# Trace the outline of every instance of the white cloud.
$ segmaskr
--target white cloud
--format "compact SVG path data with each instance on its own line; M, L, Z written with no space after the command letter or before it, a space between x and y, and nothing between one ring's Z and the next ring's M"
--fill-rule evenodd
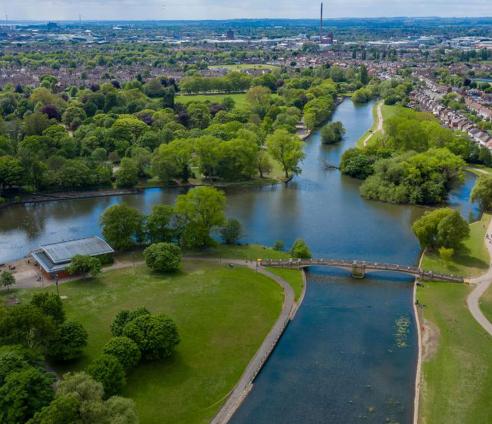
M119 19L217 19L242 18L316 18L319 12L319 0L313 0L163 0L16 0L10 1L4 0L0 6L0 13L7 13L11 19L57 20L76 19L80 13L84 19L114 20ZM325 2L326 17L368 17L391 16L492 16L492 0L329 0Z

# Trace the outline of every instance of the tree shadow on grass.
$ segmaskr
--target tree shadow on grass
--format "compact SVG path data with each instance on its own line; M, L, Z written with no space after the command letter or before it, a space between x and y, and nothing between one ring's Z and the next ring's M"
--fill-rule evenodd
M490 264L481 259L471 255L470 249L464 246L457 251L453 261L459 265L466 267L481 269L487 270Z

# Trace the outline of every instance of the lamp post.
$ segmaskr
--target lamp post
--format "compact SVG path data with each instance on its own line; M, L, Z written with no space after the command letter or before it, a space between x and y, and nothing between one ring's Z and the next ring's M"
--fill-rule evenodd
M55 274L55 283L57 291L57 294L60 298L59 289L59 281L58 274L59 273Z

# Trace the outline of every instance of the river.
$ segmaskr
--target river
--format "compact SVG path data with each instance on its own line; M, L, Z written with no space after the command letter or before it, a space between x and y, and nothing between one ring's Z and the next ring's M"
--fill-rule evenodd
M387 273L370 273L364 281L353 280L346 271L312 268L308 274L308 287L304 303L254 384L254 388L232 420L236 423L383 423L410 423L412 418L417 347L415 324L412 311L412 279ZM306 157L302 165L303 172L289 183L255 188L227 189L227 213L241 221L245 229L244 241L271 245L277 240L283 240L288 247L298 237L306 240L315 256L382 261L410 265L417 263L419 246L411 231L411 223L424 212L424 208L384 204L362 199L358 192L359 182L341 175L339 171L325 168L326 163L337 165L344 150L355 145L358 138L373 124L372 103L357 106L347 99L335 111L332 120L342 121L347 131L343 142L335 146L323 146L317 131L306 142ZM148 189L142 194L119 197L84 199L16 206L0 211L0 262L17 259L41 244L99 234L98 216L110 205L123 202L147 212L157 203L172 203L181 190L173 189ZM476 206L467 201L475 176L468 175L465 184L452 193L450 203L468 217L477 214Z

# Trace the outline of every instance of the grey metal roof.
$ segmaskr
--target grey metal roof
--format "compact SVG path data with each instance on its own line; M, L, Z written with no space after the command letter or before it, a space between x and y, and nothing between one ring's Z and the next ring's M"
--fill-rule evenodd
M98 237L91 237L82 239L68 241L41 246L41 250L43 251L53 264L60 264L68 262L76 255L97 256L105 254L113 253L114 251L106 241Z
M68 267L69 263L65 263L57 265L53 263L43 250L36 250L31 253L32 256L41 267L48 273L54 273L59 272L64 270Z

